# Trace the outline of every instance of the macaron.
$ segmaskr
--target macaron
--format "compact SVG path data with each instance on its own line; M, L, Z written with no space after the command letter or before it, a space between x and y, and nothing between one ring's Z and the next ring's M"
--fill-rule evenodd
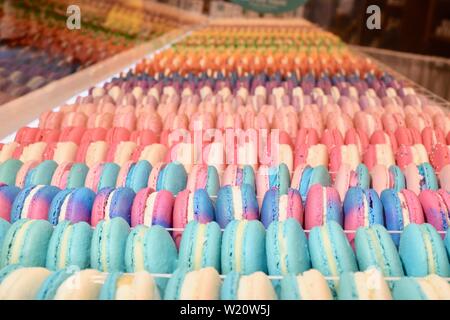
M272 188L267 191L264 197L261 209L261 221L266 228L274 221L285 221L286 219L293 218L303 225L303 208L301 196L298 190L289 188L287 194L281 194L277 188Z
M437 177L432 166L428 163L423 163L417 166L413 164L408 165L404 170L406 181L406 189L413 191L418 196L422 190L438 190L438 182Z
M226 277L222 285L220 292L220 296L222 300L276 300L277 296L271 281L265 273L261 272L256 272L249 275L243 275L238 272L231 272Z
M57 194L52 201L48 213L48 220L54 225L61 221L68 220L74 223L82 221L90 223L91 219L91 214L92 208L96 194L91 189L82 187L84 188L70 189L66 189L59 192Z
M20 191L20 189L14 186L15 185L10 186L0 183L0 218L6 220L6 221L10 221L10 217L12 206L13 208L13 203Z
M364 154L364 163L370 171L375 165L383 165L390 168L391 165L395 165L395 160L393 152L391 146L388 144L375 144L377 145L370 144L367 148Z
M390 289L381 272L375 268L372 268L362 272L347 272L342 274L339 280L339 284L337 294L339 300L392 300L392 297Z
M65 162L60 164L59 164L53 174L50 184L57 187L61 189L67 189L84 187L85 183L86 177L88 173L89 169L84 163L79 163Z
M393 189L398 192L406 188L406 182L404 174L398 166L394 165L387 167L383 165L375 165L370 172L372 183L372 188L376 190L379 195L386 189Z
M337 171L334 182L333 186L339 193L341 199L344 199L348 189L354 187L359 187L363 189L369 189L371 180L369 172L367 168L364 164L359 164L354 171L350 165L343 163Z
M221 255L221 266L222 274L226 274L232 271L247 275L258 271L267 272L266 243L266 232L261 222L254 220L234 220L227 225L222 236Z
M343 206L344 216L344 222L345 230L350 230L355 231L360 227L367 227L376 224L384 225L383 207L379 197L375 190L371 189L364 189L357 187L349 189L346 193ZM349 241L352 245L355 234L348 234Z
M409 224L404 230L401 236L399 247L399 252L406 275L416 277L422 277L431 274L436 274L445 277L450 277L450 266L449 261L443 240L434 228L429 224L423 224Z
M26 177L25 183L24 187L35 185L50 185L51 183L52 177L57 167L57 163L52 160L46 160L41 162L35 167L30 170L29 171Z
M171 192L166 190L161 190L156 192L150 188L141 189L136 195L131 210L131 226L134 227L140 224L144 224L149 226L154 224L169 228L172 227L172 216L174 201L175 199Z
M148 179L150 175L152 168L151 164L145 160L140 161L136 162L129 161L122 165L117 178L116 187L127 187L132 189L136 193L143 189L147 187Z
M15 159L8 159L0 164L0 183L3 183L9 185L15 185L17 173L18 173L23 164L23 162L19 160Z
M330 151L329 156L329 163L328 165L330 174L334 179L341 165L345 164L349 165L351 169L356 170L357 166L361 163L361 158L356 145L354 143L349 145L342 145L333 147Z
M269 189L273 188L277 188L280 194L287 194L290 183L290 173L288 167L283 163L277 166L268 167L263 165L259 167L256 177L256 188L258 200L259 205L261 205L265 194Z
M160 163L154 166L149 177L148 186L152 188L157 191L162 190L167 190L171 192L175 196L181 191L185 189L187 184L187 174L183 164L176 162L164 163Z
M26 187L29 180L29 178L30 174L35 167L39 165L40 162L35 160L31 160L33 161L28 161L24 163L23 164L18 171L16 175L16 179L15 184L17 187L22 188Z
M297 220L291 218L284 221L275 221L271 223L267 230L266 237L266 251L268 271L270 275L285 275L290 273L294 274L298 274L310 269L311 265L307 239L305 234L301 226Z
M420 193L419 198L421 204L425 215L426 221L433 226L436 230L441 231L445 231L449 228L450 218L450 196L448 192L441 189L437 191L431 190L424 190Z
M42 284L51 273L50 270L40 267L27 267L25 268L19 268L11 272L5 277L0 286L0 300L34 300Z
M221 282L220 276L216 269L209 267L198 270L191 271L184 269L177 269L171 277L167 285L164 296L164 300L219 300L220 296Z
M187 184L186 188L192 192L198 189L205 189L209 196L215 200L218 191L220 186L219 176L217 170L214 166L202 165L194 165L191 170L188 177Z
M256 189L255 174L252 166L248 165L238 166L239 165L229 164L223 173L221 186L227 186L225 185L235 186L240 186L244 184L248 184Z
M342 226L344 222L343 217L341 201L337 190L331 187L324 187L319 184L315 184L310 189L306 198L305 215L305 229L309 230L316 226L320 226L330 221L334 221L338 223Z
M95 192L101 191L102 189L107 188L115 187L120 168L117 164L113 163L99 163L89 168L85 181L85 186L91 189Z
M395 300L450 300L450 285L446 279L442 278L435 274L432 274L422 278L405 277L395 282L392 292L392 294Z
M22 189L14 200L11 212L11 222L15 222L20 219L24 218L37 219L42 219L47 220L49 211L53 198L57 195L60 190L59 188L53 186L35 185L37 186L32 186Z
M142 271L146 271L152 273L171 273L176 269L178 256L176 246L171 236L167 230L160 226L156 225L149 227L143 225L139 225L131 230L126 242L125 255L125 263L126 271L130 273ZM162 290L166 285L167 279L163 278L154 279Z
M279 295L281 300L332 300L333 297L328 284L323 275L318 270L312 269L300 274L286 274L281 281Z
M326 167L324 166L311 167L307 165L303 165L296 167L296 168L293 174L291 185L291 188L297 189L300 192L303 202L305 202L308 193L311 187L316 184L319 184L325 187L331 186L331 178L329 173Z
M0 263L2 267L11 264L20 264L26 267L41 267L45 266L48 247L53 230L52 226L48 221L42 220L21 219L13 224L8 230L3 241L0 259Z
M58 270L51 273L44 281L40 287L34 299L39 300L53 300L59 287L70 277L75 273L81 270L76 266L70 266L70 267Z
M356 256L360 270L364 271L373 266L377 267L385 277L400 277L404 275L403 268L397 249L390 235L382 225L375 224L375 225L368 227L361 227L356 231L355 242L355 248Z
M182 268L190 270L198 270L207 267L213 267L220 273L220 255L222 232L219 226L216 222L202 223L196 221L192 221L187 224L182 236L180 247L178 264L179 268Z
M102 220L97 224L93 233L91 244L91 250L90 263L91 267L104 272L125 271L125 251L127 238L130 231L130 227L124 219L120 217L116 217L109 220Z
M259 220L259 209L254 188L246 184L239 186L225 186L219 189L216 205L216 220L223 229L232 221L245 219L248 220Z
M115 272L108 274L102 287L99 296L99 300L160 300L160 293L158 288L152 275L145 271L141 271L131 274L126 274L119 272Z
M395 156L396 160L396 164L402 169L411 164L415 165L419 165L423 163L429 163L429 158L427 152L423 144L415 144L411 146L401 145L398 150Z
M354 253L346 236L341 226L337 223L333 221L330 221L323 226L314 227L310 232L308 242L312 267L318 270L325 276L339 277L343 272L353 272L358 271L357 262ZM333 293L335 292L337 281L330 282L330 287Z
M133 190L126 187L112 188L108 187L103 189L97 193L93 204L91 218L91 225L95 227L102 219L108 220L116 217L120 217L130 224L131 220L131 212L135 194Z
M392 189L387 189L382 192L380 199L383 205L385 216L385 224L388 231L401 231L408 225L411 223L421 224L425 222L423 211L418 197L411 191L405 189L399 192ZM400 236L399 234L391 234L395 244L399 245Z
M61 221L54 229L48 247L46 259L46 268L53 270L57 270L67 268L76 267L80 269L87 269L90 265L90 252L93 230L89 224L83 221L81 222L73 223L69 221Z
M104 283L107 275L106 274L94 269L87 269L80 271L73 274L68 277L60 284L52 298L54 300L97 300L101 291L102 283Z

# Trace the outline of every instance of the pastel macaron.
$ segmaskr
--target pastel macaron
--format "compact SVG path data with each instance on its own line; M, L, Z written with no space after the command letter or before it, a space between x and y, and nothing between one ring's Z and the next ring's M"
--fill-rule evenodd
M283 162L281 165L269 167L263 165L259 167L256 176L256 188L259 206L260 204L261 206L265 192L274 187L278 189L281 194L286 194L288 190L290 183L290 173L288 168Z
M93 230L89 224L83 221L81 222L73 223L69 221L61 221L54 229L52 236L51 236L47 252L46 263L46 267L52 270L56 270L73 267L76 267L80 269L87 269L90 265L90 249Z
M337 294L339 300L392 300L392 297L390 289L381 272L375 268L372 268L362 272L347 272L342 274L339 280L339 284Z
M202 223L195 221L190 221L183 232L179 252L178 267L190 270L196 270L211 266L220 272L220 253L222 236L222 232L219 226L216 222Z
M228 224L222 236L221 255L221 268L222 274L226 274L232 271L235 271L244 274L250 274L258 271L267 272L266 243L266 232L261 222L254 220L234 220Z
M193 192L187 189L177 194L175 201L173 211L173 226L177 229L184 229L189 222L194 220L204 224L215 220L215 212L213 204L206 190L204 189L198 189ZM181 232L177 231L174 234L174 238L178 246L181 240Z
M254 188L246 184L239 186L225 186L219 189L216 205L216 220L223 229L232 221L245 219L248 220L259 220L259 209Z
M162 190L167 190L171 192L175 196L181 191L185 189L187 184L187 174L183 164L176 161L172 162L166 163L159 163L153 167L151 173L149 177L148 186L153 189L157 191Z
M422 190L438 190L438 180L433 168L429 163L423 163L417 166L413 164L411 164L405 167L404 171L406 182L406 189L413 191L418 196Z
M395 282L392 292L392 294L395 300L450 300L450 285L447 280L435 274L432 274L422 278L412 277L405 277Z
M85 186L96 192L100 191L105 188L110 188L116 186L117 179L120 169L118 165L114 163L99 163L89 168L85 181Z
M182 268L176 270L172 275L165 290L164 299L167 300L219 300L220 296L221 282L220 276L216 269L209 267L204 269L190 271Z
M370 172L372 179L372 188L376 190L379 195L386 189L393 189L397 191L400 191L406 188L406 182L404 174L398 166L394 165L387 167L383 165L377 165L372 168Z
M311 268L311 264L307 240L306 236L301 226L297 220L291 218L284 221L275 221L271 223L267 230L266 237L266 249L268 272L271 275L284 275L290 273L295 274L301 273Z
M326 279L320 272L315 269L311 269L300 274L288 274L283 277L280 284L280 292L279 294L280 300L332 300L333 297Z
M108 274L102 287L99 296L99 300L160 300L160 291L154 279L151 274L145 271L141 271L131 274L126 274L119 272L115 272Z
M14 201L20 191L20 189L14 186L15 185L10 186L0 183L0 218L6 220L6 221L10 221L10 216Z
M387 189L382 192L380 199L383 205L385 216L385 224L388 231L401 231L408 225L411 223L421 224L425 222L425 220L421 204L418 198L414 192L405 189L399 192L392 189ZM399 244L400 236L399 234L391 234L392 238L397 246Z
M148 178L152 169L151 165L147 160L142 160L137 162L129 161L123 164L120 169L117 179L116 184L117 187L128 187L132 189L136 193L143 189L147 187L148 182Z
M385 277L399 277L404 275L403 268L398 251L390 235L382 225L376 224L370 227L361 227L356 231L355 242L355 248L356 256L360 270L364 271L373 266L377 267Z
M41 220L21 219L13 224L8 230L4 238L0 258L0 263L2 267L12 264L20 264L27 267L43 267L45 266L48 247L53 230L53 226L46 220Z
M256 272L249 275L243 275L237 272L231 272L226 276L221 288L221 292L220 296L222 300L276 300L277 296L272 283L268 276L262 272Z
M338 170L336 174L335 180L333 185L339 193L341 199L344 199L347 191L350 188L355 187L359 187L363 189L367 189L370 188L370 183L371 181L369 172L367 168L364 164L360 164L353 170L350 165L346 164L342 164Z
M450 265L444 243L441 237L433 227L429 224L423 223L425 224L411 224L406 227L401 236L399 248L399 252L406 276L421 277L431 274L436 274L445 277L450 277Z
M216 168L214 166L202 165L194 165L191 170L188 177L187 184L186 188L192 192L198 189L205 189L209 196L215 200L218 191L220 186L220 182L219 175Z
M93 204L91 218L91 225L95 227L101 220L108 220L116 217L120 217L130 224L131 220L131 212L135 194L132 189L125 187L113 188L109 187L103 189L97 193Z
M139 191L136 195L134 199L131 211L131 226L134 227L138 225L143 224L148 226L156 224L167 228L172 227L173 215L173 207L175 199L172 193L166 190L155 191L150 188L146 188Z
M326 187L331 186L331 178L329 173L326 167L324 166L311 167L307 165L300 165L294 171L291 184L291 188L297 189L300 193L304 202L311 187L316 184L319 184Z
M11 222L14 222L24 218L39 219L47 220L49 211L53 198L60 192L59 188L53 186L38 185L27 187L21 190L13 202L11 213Z
M303 207L301 196L298 190L289 188L287 194L281 194L277 188L272 188L267 191L264 197L261 209L261 221L266 228L274 221L283 221L290 218L294 218L296 220L302 225L304 220Z
M449 229L450 215L450 196L448 192L442 189L437 191L431 190L424 190L420 193L419 198L421 204L426 218L426 221L439 231L445 231Z
M252 166L248 165L238 166L239 165L229 164L223 173L221 184L223 186L227 185L234 186L240 186L244 184L252 185L256 189L255 174Z
M125 271L125 251L127 238L130 232L130 228L126 221L120 217L116 217L109 220L101 220L96 226L92 236L91 247L90 265L91 267L104 272L121 271Z
M320 226L330 221L334 221L338 223L342 226L344 222L340 197L336 189L329 187L323 187L322 185L316 184L311 187L306 198L305 215L305 229L309 230L316 226Z
M64 189L79 188L84 186L85 182L89 169L84 163L79 163L65 162L58 165L52 176L51 185Z
M372 189L364 189L357 187L349 189L346 194L343 205L344 217L344 224L345 230L350 230L355 231L360 227L367 227L376 224L384 225L383 207L379 197L376 191ZM349 241L353 244L354 234L348 234Z
M58 165L55 161L51 160L46 160L41 162L37 165L29 170L26 175L24 187L36 185L51 185L52 177Z
M18 173L23 164L23 162L19 160L15 159L8 159L0 164L0 183L3 183L9 185L15 185L17 173Z
M51 273L50 270L40 267L28 267L24 268L18 268L9 272L0 285L0 300L34 300L40 288L43 283Z
M90 223L91 219L91 214L92 208L96 194L91 189L82 187L83 188L71 189L66 189L59 192L57 194L53 199L48 214L48 220L54 225L61 221L68 220L75 223L77 222L84 221Z

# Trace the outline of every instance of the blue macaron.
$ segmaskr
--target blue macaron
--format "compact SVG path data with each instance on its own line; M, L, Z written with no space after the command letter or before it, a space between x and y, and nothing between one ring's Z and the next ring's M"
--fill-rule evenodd
M404 230L401 236L399 248L399 252L406 275L416 277L422 277L431 274L436 274L445 277L450 277L450 266L448 257L445 248L443 240L434 227L429 224L409 224Z
M363 189L367 189L370 188L371 181L371 177L368 169L366 165L361 163L356 167L355 171L357 182L357 183L355 187L359 187Z
M63 269L68 267L75 266L80 269L85 269L90 267L90 253L93 230L89 224L85 222L80 222L72 224L70 221L61 221L54 229L52 236L50 240L47 253L46 264L46 268L53 270Z
M213 267L220 273L220 253L222 233L219 225L215 222L211 222L206 224L202 224L196 221L190 221L183 232L180 246L178 266L189 270L196 270L207 267Z
M311 268L311 264L307 239L305 234L300 224L294 219L291 218L284 221L275 221L271 223L267 230L266 237L266 250L268 271L270 275L284 275L290 273L296 274L301 273Z
M89 188L81 187L83 188L69 189L65 189L61 191L53 198L48 215L48 219L54 226L60 221L68 220L72 222L79 222L81 221L90 222L92 208L96 194Z
M388 170L390 174L392 177L393 182L392 189L393 189L398 192L406 188L406 182L405 177L401 169L396 165L391 165Z
M91 250L90 263L91 267L105 272L120 271L125 271L125 260L124 258L127 238L130 232L130 228L127 222L123 218L117 217L110 220L103 220L98 223L93 233L91 244Z
M308 166L304 169L299 186L299 191L302 197L303 202L305 202L307 195L309 191L310 187L316 184L319 184L326 187L331 186L331 177L326 167L321 165L320 166L312 167Z
M182 163L175 161L167 164L163 167L157 178L156 191L163 190L167 190L171 192L175 196L181 191L185 189L187 184L187 173Z
M152 169L152 165L146 160L142 160L135 163L131 163L129 167L125 182L124 187L128 187L132 189L136 193L142 189L147 188L148 180L149 176Z
M9 159L4 162L0 164L0 183L4 183L8 185L15 185L16 181L16 177L18 172L22 166L23 162L19 160L13 159Z
M58 165L55 161L51 160L45 160L37 165L37 166L31 169L27 174L25 181L25 187L37 185L51 185L51 181L54 173Z
M301 196L298 190L289 188L287 194L282 195L277 188L272 188L266 192L264 196L261 208L261 221L266 228L274 221L284 220L290 218L296 218L298 221L303 222L303 208ZM279 201L283 199L286 201Z
M85 183L86 177L89 171L89 167L86 164L82 163L73 163L73 164L70 169L67 178L66 187L67 189L84 187Z

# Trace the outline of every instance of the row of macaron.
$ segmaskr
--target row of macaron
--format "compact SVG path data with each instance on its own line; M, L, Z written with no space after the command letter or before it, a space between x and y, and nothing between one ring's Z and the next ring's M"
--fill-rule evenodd
M398 248L394 243L390 233L381 225L358 228L353 249L342 228L334 221L322 226L315 227L306 233L295 219L273 222L266 231L261 222L248 220L234 221L222 231L216 222L202 223L191 221L182 232L177 232L180 239L179 250L169 231L159 226L139 226L132 229L120 216L107 220L103 220L93 229L85 222L72 223L64 221L55 226L44 220L22 219L11 225L4 220L0 220L2 245L0 255L1 267L17 264L29 267L46 267L52 270L68 268L84 269L91 268L106 272L129 272L146 271L158 274L172 273L178 268L196 270L211 266L224 275L234 271L243 274L251 274L259 271L275 276L300 273L315 268L327 277L337 277L346 272L364 271L373 267L378 268L384 277L398 277L405 276L421 277L431 274L450 277L450 239L448 232L444 240L430 224L409 224L401 234ZM166 279L159 279L160 287L166 286Z
M342 199L336 189L318 184L313 184L303 196L302 190L288 188L284 191L274 186L265 192L262 201L258 201L253 187L245 183L240 186L225 186L219 189L216 197L210 197L206 189L185 189L174 196L169 190L145 188L136 193L128 187L104 187L97 194L88 188L78 188L61 190L55 186L36 185L27 187L21 190L13 186L0 186L0 198L1 202L0 217L13 222L23 218L43 219L55 224L65 219L73 222L84 221L96 226L101 220L121 217L134 227L141 224L150 225L156 224L168 228L183 229L189 221L196 220L202 222L217 221L223 229L233 220L260 220L266 228L274 221L282 221L292 217L308 230L334 220L348 231L355 231L358 227L376 224L384 225L391 231L403 230L409 223L431 223L439 232L449 229L450 207L450 196L447 191L422 190L419 196L409 190L385 189L379 197L375 190L358 187L350 187ZM353 241L355 234L348 234L349 241ZM394 236L394 240L398 243L398 237Z
M161 300L277 300L330 300L334 299L343 300L450 300L450 286L445 279L434 274L422 278L402 277L396 280L390 285L376 269L371 269L364 272L346 272L339 277L337 289L334 296L325 277L318 271L313 269L298 275L290 274L275 282L263 272L257 272L250 275L243 275L233 272L222 278L215 269L210 267L194 270L177 269L169 278L166 290L162 290L156 283L156 277L145 271L130 273L113 272L103 273L91 268L79 271L65 269L54 272L41 267L23 267L16 265L11 265L0 270L0 300Z

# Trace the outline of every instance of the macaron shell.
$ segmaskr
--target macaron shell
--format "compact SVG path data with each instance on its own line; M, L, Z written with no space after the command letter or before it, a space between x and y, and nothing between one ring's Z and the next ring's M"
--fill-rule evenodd
M23 164L23 162L19 160L13 159L9 159L0 164L0 183L4 183L8 185L15 185L16 180L16 176Z

